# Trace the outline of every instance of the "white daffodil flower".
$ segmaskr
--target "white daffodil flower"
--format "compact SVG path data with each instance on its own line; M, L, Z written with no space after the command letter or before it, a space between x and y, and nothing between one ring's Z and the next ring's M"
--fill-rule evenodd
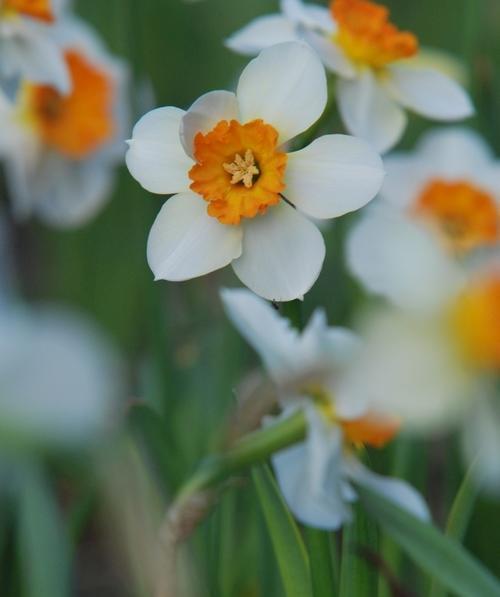
M83 317L63 309L51 307L33 309L12 304L0 306L0 448L23 448L35 446L78 448L98 440L111 428L112 420L122 388L120 387L121 373L116 354L99 332Z
M336 89L338 105L344 123L350 133L369 140L379 152L385 152L396 144L404 132L407 120L405 108L428 118L445 121L460 120L472 115L473 107L468 96L456 82L438 69L430 67L427 60L418 61L419 46L417 38L412 33L400 31L389 21L389 11L379 4L366 0L332 0L329 9L297 0L281 0L281 13L258 18L227 40L227 46L237 52L252 55L273 44L295 39L303 39L316 50L327 68L339 77Z
M0 5L0 79L25 78L38 84L44 84L53 86L62 94L68 93L71 88L71 81L60 43L54 35L54 29L61 16L65 4L65 0L39 0L35 2L31 0L1 0Z
M158 194L176 194L165 203L151 230L147 251L149 264L157 279L179 281L201 276L230 264L241 281L259 295L271 300L284 301L302 297L311 287L320 273L325 253L322 235L308 217L330 219L360 208L370 201L380 189L384 175L381 159L366 142L345 135L330 135L319 138L300 151L286 153L286 143L309 128L322 115L327 99L325 72L317 56L305 43L291 42L266 49L245 68L239 80L237 92L215 91L202 96L186 111L171 107L160 108L145 115L135 127L126 160L129 170L145 189Z
M66 18L57 29L57 37L64 51L64 59L70 74L72 92L65 95L52 86L26 81L20 87L14 102L0 97L0 123L3 131L0 143L0 156L5 161L8 186L15 215L22 219L34 214L48 224L60 227L72 227L81 225L93 217L109 197L113 182L115 166L124 158L123 140L128 123L128 108L126 96L126 70L123 64L109 55L94 32L78 19Z
M429 519L428 510L421 496L403 481L383 477L369 471L356 457L356 448L363 445L382 446L396 434L399 425L392 419L381 419L371 412L364 398L353 400L349 386L345 384L344 372L357 357L360 347L359 339L345 328L328 328L324 313L318 309L302 333L298 332L267 303L246 290L236 290L223 290L221 294L228 316L243 336L259 354L268 373L276 385L283 412L279 418L285 418L298 409L304 409L308 423L307 437L304 441L276 453L272 459L279 485L292 512L304 524L323 529L337 529L351 518L351 503L357 499L355 485L366 486L422 519Z
M383 295L405 308L410 303L433 308L435 301L455 292L463 275L458 267L449 261L451 256L457 263L470 261L473 254L494 250L498 245L500 238L500 164L482 138L476 132L459 128L446 128L425 134L415 151L390 155L385 160L387 175L376 206L366 212L349 236L347 247L348 262L352 271L371 292ZM425 294L428 304L424 305Z

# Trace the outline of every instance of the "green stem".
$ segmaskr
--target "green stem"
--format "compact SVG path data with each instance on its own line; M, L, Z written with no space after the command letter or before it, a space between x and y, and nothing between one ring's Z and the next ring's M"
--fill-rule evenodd
M293 415L278 423L261 429L243 438L232 448L225 453L212 455L203 461L190 479L181 490L177 502L186 500L195 494L208 489L222 482L235 473L256 464L262 463L272 454L304 439L306 432L306 420L302 411L298 411Z

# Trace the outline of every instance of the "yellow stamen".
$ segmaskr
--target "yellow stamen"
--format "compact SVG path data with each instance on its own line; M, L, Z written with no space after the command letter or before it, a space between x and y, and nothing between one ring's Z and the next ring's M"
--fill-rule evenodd
M223 167L225 171L232 175L231 184L234 185L243 182L244 186L248 189L252 188L255 176L257 176L261 173L255 164L255 159L251 150L247 149L245 153L245 157L243 158L237 153L232 163L224 163Z

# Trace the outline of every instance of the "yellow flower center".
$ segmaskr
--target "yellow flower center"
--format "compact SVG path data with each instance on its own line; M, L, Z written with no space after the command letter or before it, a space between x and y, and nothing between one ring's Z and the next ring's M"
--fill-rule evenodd
M194 140L194 155L197 162L189 172L189 176L192 181L190 188L208 202L208 214L216 218L223 224L234 225L240 224L242 218L251 218L264 213L270 206L275 205L280 201L280 194L285 188L284 179L287 157L285 153L278 150L278 133L273 127L259 119L243 125L236 121L221 121L207 134L198 133Z
M312 398L322 414L326 419L332 423L340 426L343 432L346 447L362 448L366 446L381 448L391 441L397 434L400 428L400 423L398 419L385 416L383 417L374 413L368 413L362 417L353 420L339 419L332 401L329 395L322 388L314 387L309 387L303 391Z
M19 14L49 23L54 22L55 18L53 13L51 0L4 0L3 2L2 9L7 16Z
M338 26L338 30L334 35L334 39L342 48L349 58L360 65L369 66L380 70L388 64L398 60L414 56L418 51L419 45L416 36L409 32L401 31L389 21L389 12L387 8L367 0L332 0L331 5L331 11L334 19Z
M48 146L73 159L82 159L95 152L112 136L114 129L114 120L112 110L114 88L108 75L92 64L77 51L69 50L64 54L72 82L72 92L68 95L63 95L50 85L25 84L24 92L27 111L31 116L42 140Z
M458 340L462 353L471 365L494 371L500 370L500 272L496 272L494 275L486 276L477 281L464 291L452 309L451 319L452 329Z
M455 252L463 252L475 249L482 246L494 245L500 240L500 233L499 211L494 197L467 181L459 181L451 182L437 179L429 182L413 206L412 210L415 215L424 219L433 228L437 230L447 248Z

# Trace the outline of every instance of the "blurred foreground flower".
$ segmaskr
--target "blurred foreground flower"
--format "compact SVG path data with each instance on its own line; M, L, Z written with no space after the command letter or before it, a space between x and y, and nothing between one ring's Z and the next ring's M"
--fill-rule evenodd
M427 508L419 494L404 482L376 475L363 466L356 456L357 449L364 446L381 447L391 440L399 429L399 424L392 418L382 418L369 409L366 399L353 400L349 386L345 384L344 372L356 358L360 345L358 338L345 328L328 328L323 311L317 310L302 334L291 328L288 320L281 318L272 307L246 290L223 290L222 296L228 315L241 333L259 354L269 374L277 386L282 412L279 418L270 420L270 425L289 416L298 409L304 409L308 423L308 431L305 441L277 453L272 458L281 489L292 511L299 520L310 526L327 529L336 529L351 518L350 504L357 499L353 483L369 488L423 519L429 518Z
M244 69L236 93L214 91L199 98L187 112L171 107L157 109L144 116L135 127L126 160L130 173L149 191L162 194L179 193L165 203L152 228L148 244L148 260L156 278L177 281L200 276L230 264L241 281L258 294L268 299L283 301L302 297L312 286L320 272L325 253L323 237L307 216L323 219L334 218L361 207L371 200L380 188L384 174L380 157L363 141L343 135L323 136L300 151L286 153L285 143L310 127L321 115L325 107L327 94L324 69L312 50L302 43L292 42L266 49Z
M1 307L0 314L0 446L7 447L41 446L56 447L79 447L101 437L110 427L114 410L121 391L121 371L115 354L101 334L84 318L66 310L49 307L33 309L14 305Z
M382 153L396 144L404 132L407 119L404 108L409 109L427 118L446 121L459 120L472 115L473 109L470 99L457 83L437 69L429 67L428 62L421 65L414 59L419 51L418 39L411 33L399 31L389 20L389 11L377 3L365 0L333 0L328 9L298 0L281 0L282 13L259 18L228 39L227 47L244 54L255 54L263 48L278 43L294 39L303 39L316 50L327 68L340 77L335 91L342 118L349 132L368 140Z
M15 214L19 217L26 217L33 213L49 224L62 227L78 226L94 216L109 196L114 178L114 167L124 157L123 140L128 122L125 90L126 70L122 63L109 56L95 33L82 22L68 16L57 29L57 38L64 50L64 60L70 74L71 92L65 95L50 85L42 85L32 81L23 82L13 104L6 98L0 98L0 120L3 131L0 147L0 153L5 161L10 194Z
M48 84L53 86L61 93L69 93L71 86L70 78L63 56L63 51L54 34L54 30L62 11L66 0L2 0L0 7L0 78L10 79L19 77L28 79L38 84Z

